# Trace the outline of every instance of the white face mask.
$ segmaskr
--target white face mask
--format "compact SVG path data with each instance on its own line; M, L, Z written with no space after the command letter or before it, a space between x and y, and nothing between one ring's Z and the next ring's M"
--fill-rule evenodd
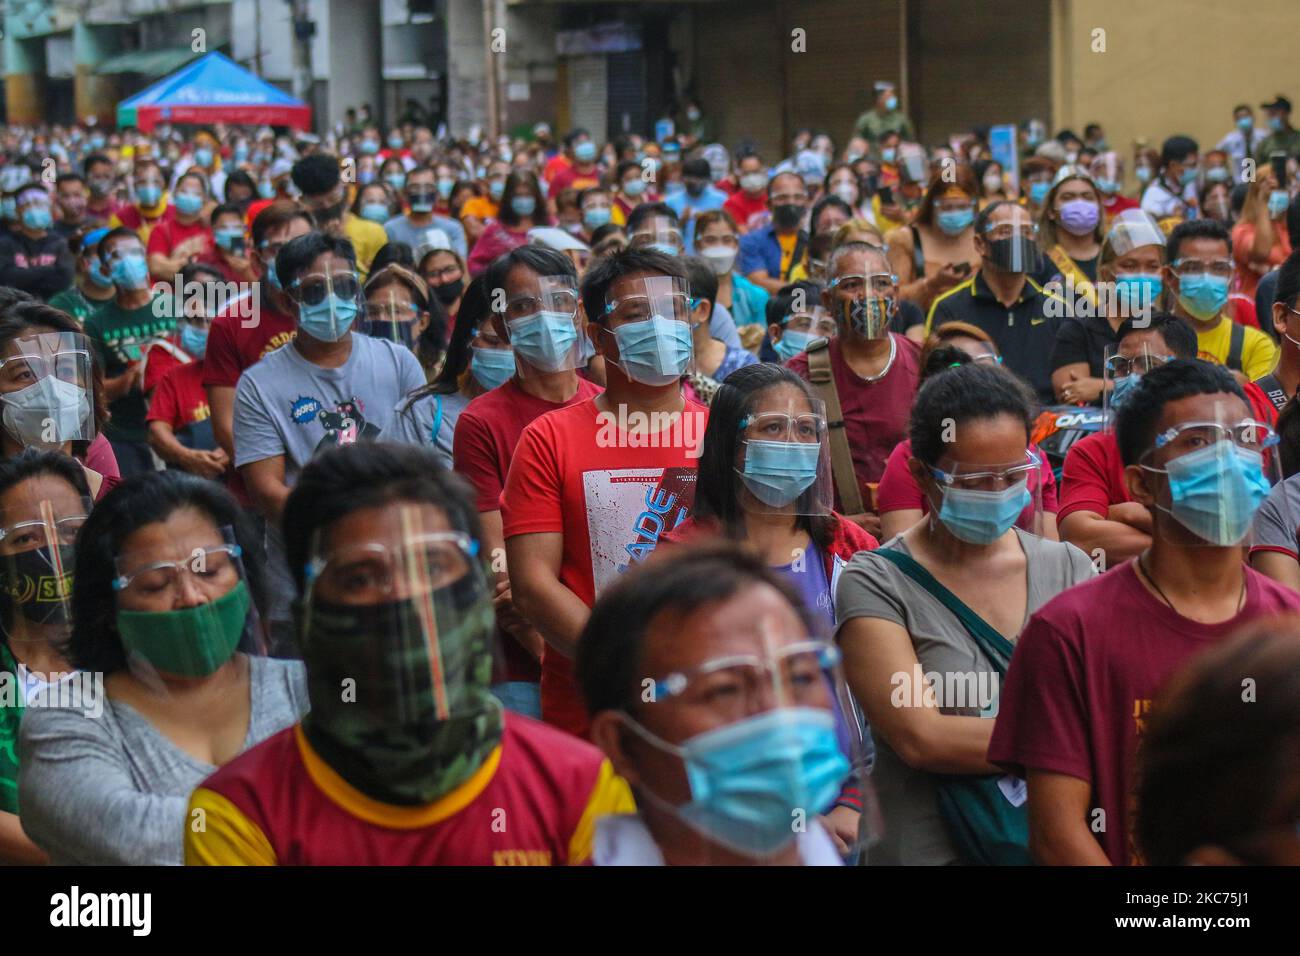
M84 433L83 424L89 416L90 404L86 389L49 375L19 390L0 396L4 406L0 419L13 438L25 445L56 450L68 441L88 439L89 435Z
M730 272L737 256L737 249L724 246L712 246L701 250L701 254L716 275L721 276Z

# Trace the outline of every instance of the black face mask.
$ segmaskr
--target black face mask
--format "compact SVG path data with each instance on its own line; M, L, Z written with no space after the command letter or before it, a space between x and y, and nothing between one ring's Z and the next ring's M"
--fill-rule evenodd
M59 559L64 572L61 577L55 574L54 563L50 549L46 547L16 554L3 559L0 569L0 601L4 606L4 621L14 621L13 611L17 611L25 619L36 625L62 625L68 622L67 596L71 589L75 549L69 545L59 545Z
M332 206L321 209L314 215L318 224L322 224L342 219L346 210L347 202L345 196Z
M464 288L464 278L462 278L436 286L431 287L435 296L442 305L452 305L461 294Z
M1021 236L1007 238L989 241L988 259L994 266L1002 271L1012 273L1033 273L1039 268L1040 254L1037 244L1032 238Z
M774 207L772 211L773 222L779 229L788 230L797 228L802 221L805 211L803 206L795 204L782 204Z

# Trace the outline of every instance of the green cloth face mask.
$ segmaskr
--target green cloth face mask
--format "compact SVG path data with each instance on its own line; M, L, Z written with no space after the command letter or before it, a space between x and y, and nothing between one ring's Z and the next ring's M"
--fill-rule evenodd
M247 584L241 579L232 590L215 601L193 607L162 612L117 610L116 622L123 645L128 654L138 655L161 673L190 678L200 678L211 674L232 658L242 636L252 601Z

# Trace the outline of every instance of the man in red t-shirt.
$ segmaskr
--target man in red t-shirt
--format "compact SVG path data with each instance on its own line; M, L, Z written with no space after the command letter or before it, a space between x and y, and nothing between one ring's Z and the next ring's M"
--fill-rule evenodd
M215 441L234 460L233 415L235 390L241 373L266 355L292 340L296 330L296 307L275 280L273 267L276 255L285 242L312 231L312 218L300 205L289 201L276 201L259 213L252 226L253 262L263 278L249 295L228 304L213 320L207 345L202 383L207 392ZM231 488L246 502L238 472L231 470Z
M1062 538L1093 556L1103 552L1107 568L1140 554L1150 544L1151 524L1148 511L1129 496L1113 431L1106 431L1077 440L1068 450L1063 467L1057 524ZM1198 354L1195 333L1183 320L1166 313L1156 313L1139 329L1127 321L1121 327L1117 355L1132 362L1143 356L1193 358ZM1253 415L1267 424L1274 425L1276 414L1258 386L1251 384L1244 387Z
M731 215L741 232L747 232L752 227L751 219L767 211L768 207L767 186L768 180L763 163L757 154L749 153L739 160L737 171L737 178L740 188L731 194L722 208Z
M581 293L590 342L606 362L606 392L545 414L525 427L512 460L500 504L513 601L547 641L542 660L541 699L543 719L577 735L586 736L588 720L572 671L573 652L596 597L627 568L647 558L662 535L690 515L707 409L683 397L680 382L691 360L690 310L682 261L653 249L627 248L596 262L584 276ZM511 336L518 349L519 329Z
M180 336L188 361L172 365L155 385L147 416L150 446L169 466L207 478L218 479L229 467L229 459L225 451L217 446L212 433L209 403L202 384L204 369L203 357L210 326L209 320L201 315L188 315L178 321Z
M572 188L580 192L585 189L600 185L603 174L603 170L597 162L599 151L596 143L585 130L575 130L566 137L566 149L572 157L572 163L558 170L550 181L548 187L548 195L557 196L566 189Z
M826 269L831 284L823 293L823 304L835 318L839 333L829 340L828 350L833 383L841 408L864 512L845 515L877 537L882 530L873 499L876 485L882 477L888 456L907 435L910 412L919 381L919 343L887 330L888 306L898 301L898 289L882 250L863 243L848 243L838 250ZM811 382L808 352L800 353L786 363L790 369ZM845 513L837 487L836 510Z
M208 199L206 179L198 172L187 172L178 179L173 196L174 215L170 218L165 217L150 232L147 246L150 274L155 281L171 282L186 264L210 252L213 245L212 231L202 213Z
M1140 864L1132 842L1135 757L1151 706L1168 677L1200 650L1228 637L1246 620L1283 611L1300 611L1300 595L1245 566L1240 544L1269 488L1260 466L1259 432L1222 433L1201 423L1239 422L1252 416L1250 406L1231 374L1221 366L1194 360L1176 360L1146 373L1120 408L1115 432L1130 495L1151 514L1152 542L1136 559L1060 594L1033 615L1019 638L1004 685L988 754L989 761L1027 780L1030 843L1039 864ZM1221 441L1235 445L1226 456L1203 454ZM1177 480L1187 491L1174 496L1170 488Z
M473 484L483 529L483 553L496 554L504 548L500 500L513 456L526 425L547 412L588 401L600 393L602 388L578 375L576 369L587 362L578 310L577 276L570 258L550 248L529 245L517 248L496 260L484 274L490 302L499 302L503 311L493 313L492 321L497 334L512 345L517 372L502 385L472 400L457 419L453 448L454 468ZM513 686L497 689L507 704L531 717L541 716L537 693L544 642L540 634L514 609L504 568L497 580L497 618L511 639L504 642L504 681ZM527 700L531 707L518 707Z

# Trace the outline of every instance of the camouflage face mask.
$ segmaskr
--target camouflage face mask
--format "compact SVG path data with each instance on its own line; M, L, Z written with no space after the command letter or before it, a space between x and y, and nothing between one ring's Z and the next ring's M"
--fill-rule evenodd
M312 602L296 607L312 708L302 725L309 741L324 760L359 791L377 800L398 805L423 805L440 798L472 776L500 741L503 726L502 709L489 690L493 665L489 642L496 624L490 596L477 580L469 576L434 595L433 610L437 628L437 661L421 616L423 601L417 597L361 606ZM439 720L433 673L440 667L448 716Z

